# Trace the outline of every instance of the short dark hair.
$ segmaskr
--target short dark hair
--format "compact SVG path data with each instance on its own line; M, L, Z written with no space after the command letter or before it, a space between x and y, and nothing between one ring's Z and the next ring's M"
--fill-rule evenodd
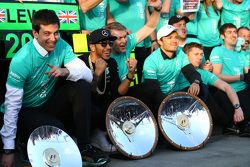
M237 31L237 28L234 24L230 23L226 23L222 25L219 30L220 32L220 34L224 34L226 30L226 29L231 28L235 28Z
M39 32L40 28L41 23L42 25L57 24L59 28L60 26L60 24L59 19L56 14L53 10L43 9L41 10L39 10L35 12L32 18L32 29L33 29L37 32Z
M192 48L198 48L202 50L203 50L203 46L201 44L194 42L190 42L192 43L185 44L185 46L183 48L183 52L186 54L191 51Z
M127 28L120 23L118 22L114 22L107 24L105 27L105 29L108 29L109 31L114 30L127 30Z
M249 31L249 28L244 26L240 27L237 29L237 31L238 33L241 29L245 29Z

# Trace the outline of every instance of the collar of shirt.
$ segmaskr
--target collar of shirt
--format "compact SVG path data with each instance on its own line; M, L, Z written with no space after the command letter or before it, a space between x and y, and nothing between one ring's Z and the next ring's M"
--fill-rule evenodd
M161 54L164 60L168 59L172 59L172 58L176 57L176 51L174 54L171 58L166 54L164 53L162 49L161 50L160 48Z
M48 52L40 45L36 39L35 37L33 40L33 43L36 49L39 53L41 55L44 57L47 57L48 56Z

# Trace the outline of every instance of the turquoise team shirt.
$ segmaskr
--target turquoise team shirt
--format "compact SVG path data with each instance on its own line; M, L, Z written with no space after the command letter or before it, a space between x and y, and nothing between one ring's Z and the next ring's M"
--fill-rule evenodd
M233 76L243 74L244 70L244 68L248 66L247 62L244 55L242 53L229 50L223 46L218 46L220 47L215 47L212 51L210 56L210 60L212 64L221 64L222 66L221 74L223 74ZM237 81L235 82L229 83L233 89L237 92L242 90L246 88L247 86L247 84L243 81Z
M176 11L177 11L181 8L180 5L180 0L172 0L171 3L169 14L170 19L171 17L176 15Z
M196 38L193 38L187 37L185 41L186 43L184 44L192 43L190 42L195 42L199 44L201 44L200 40ZM179 45L177 50L179 51L183 49L184 46Z
M97 5L97 6L90 10L86 13L83 13L81 9L79 7L80 24L81 29L84 30L91 30L91 31L104 27L106 23L106 17L107 0L103 0L102 2Z
M166 58L162 55L161 50L159 47L158 49L153 52L149 57L147 57L144 63L143 70L143 79L154 79L158 81L159 82L161 91L165 94L169 94L169 93L173 92L173 88L175 87L177 80L182 68L183 67L189 64L189 62L187 58L183 52L179 52L174 58L170 59Z
M119 71L119 77L121 81L125 79L128 72L127 64L126 62L127 58L130 58L130 53L134 48L136 45L136 34L134 33L127 36L126 51L126 52L119 54L117 54L111 53L111 57L115 59L117 63Z
M198 35L197 34L197 23L196 19L192 20L190 20L186 25L188 34ZM194 19L195 18L198 17L196 15L197 15L196 13Z
M244 26L250 28L250 1L248 0L242 0L244 1L240 4L233 4L232 1L224 0L222 0L223 5L221 15L221 25L223 25L225 23L231 23L235 25L238 28L242 26Z
M203 4L201 2L197 15L197 37L200 41L203 46L208 47L216 46L220 44L221 43L220 36L218 28L219 21L220 19L220 14L218 10L218 14L216 14L212 6L209 6L208 9L208 13L209 15L206 14Z
M241 53L245 55L246 62L250 68L250 52L248 50L246 51L241 50Z
M165 25L167 25L170 18L169 19L169 14L167 13L161 13L159 22L158 23L156 28L156 32L158 32L159 29Z
M145 10L147 6L147 1L145 0L128 0L128 2L126 3L120 3L115 0L109 0L110 12L112 16L115 20L123 25L129 30L132 32L130 33L135 33L145 25L146 21L146 17ZM136 45L138 47L145 47L147 48L151 46L151 41L149 37L148 37Z
M48 100L54 92L54 88L57 80L56 78L50 78L44 73L49 71L51 68L47 64L51 64L55 66L61 66L73 60L75 56L71 47L71 46L66 43L63 39L59 38L54 51L49 53L44 57L38 52L33 43L33 40L24 45L15 55L12 60L10 65L9 72L7 80L7 84L15 88L21 89L25 90L24 91L22 106L25 107L35 107L40 106Z
M215 81L219 78L218 77L212 73L208 71L201 69L197 68L196 71L200 73L201 77L203 83L207 85L213 86ZM174 87L174 91L176 92L184 89L185 88L190 86L190 84L183 74L182 72L181 72L178 78L178 80L176 86Z

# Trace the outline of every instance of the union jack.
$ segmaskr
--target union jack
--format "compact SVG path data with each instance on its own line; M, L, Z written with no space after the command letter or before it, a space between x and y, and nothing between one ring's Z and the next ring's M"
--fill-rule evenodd
M77 22L77 18L76 11L66 10L59 10L59 12L58 10L59 14L58 16L60 20L60 23L75 23Z
M5 10L4 9L0 9L0 22L5 22L6 20Z

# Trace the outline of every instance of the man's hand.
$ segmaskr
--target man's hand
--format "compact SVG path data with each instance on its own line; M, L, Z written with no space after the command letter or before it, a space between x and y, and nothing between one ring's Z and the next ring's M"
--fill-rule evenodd
M134 74L136 69L137 61L137 60L133 58L129 58L125 61L127 62L128 73Z
M99 77L100 76L102 75L105 70L107 66L107 63L105 62L106 61L101 58L98 58L95 62L95 75Z
M202 65L202 69L206 70L210 72L214 71L213 70L213 67L211 62L209 60L205 60L207 61Z
M3 154L2 156L2 160L1 165L4 167L15 167L14 160L14 156L15 158L14 153L10 154Z
M161 11L162 4L161 0L148 0L148 6L155 7L153 8L160 9Z
M157 42L155 41L153 42L152 43L151 48L151 52L156 51L154 50L158 49L159 46Z
M188 90L188 94L189 93L196 96L198 95L200 91L200 87L199 84L195 83L192 83L189 88Z
M237 109L235 109L235 110L233 118L234 122L236 123L240 122L244 120L244 115L242 110L241 107Z
M248 73L243 74L244 77L243 78L244 82L247 82L245 83L250 84L250 70L248 70Z
M23 3L22 0L17 0L21 3Z
M50 64L46 64L52 69L49 71L44 73L47 75L48 75L49 79L50 78L65 77L69 75L69 72L67 68L62 68L55 66L54 66Z

